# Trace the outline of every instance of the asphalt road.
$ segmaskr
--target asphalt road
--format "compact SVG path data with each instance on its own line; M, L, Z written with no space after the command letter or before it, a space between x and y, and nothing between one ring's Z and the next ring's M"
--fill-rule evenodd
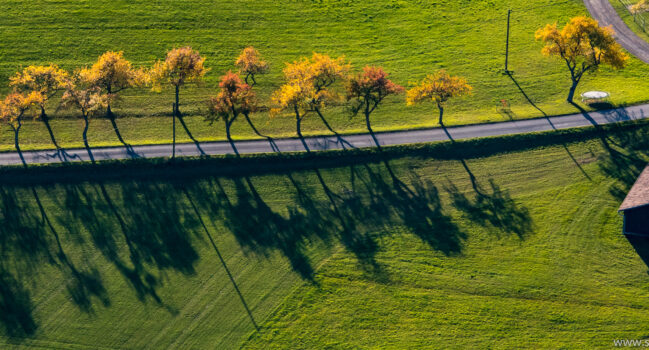
M447 128L447 132L456 140L463 139L514 134L589 126L595 124L607 124L616 122L643 119L649 116L649 104L603 111L554 117L464 126ZM172 146L168 144L154 145L134 146L130 153L123 147L92 148L92 154L96 160L167 157L171 155ZM375 134L381 145L395 145L448 140L448 136L442 128L432 128L419 130L379 133ZM334 136L312 137L304 139L312 151L348 148L358 148L375 146L370 134L343 135L340 140ZM239 153L287 152L305 151L300 139L274 139L274 146L267 140L240 141L235 143ZM65 159L53 151L32 151L23 153L26 162L31 164L63 162ZM208 142L199 144L206 155L232 154L233 150L228 142ZM194 143L183 143L176 146L176 156L197 156L202 154ZM11 165L22 164L17 152L0 153L0 165ZM86 150L82 149L67 149L68 161L88 161L89 157Z
M610 26L614 29L617 42L629 52L646 63L649 63L649 43L637 36L623 21L616 12L608 0L584 0L585 5L593 18L597 20L601 26Z

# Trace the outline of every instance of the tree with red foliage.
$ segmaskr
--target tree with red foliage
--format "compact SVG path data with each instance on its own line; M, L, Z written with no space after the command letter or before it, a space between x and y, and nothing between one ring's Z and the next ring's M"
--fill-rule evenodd
M365 116L366 126L378 146L378 141L375 136L371 127L370 115L387 96L399 94L403 92L404 88L388 79L388 75L381 67L373 66L364 66L363 72L351 77L348 81L346 88L347 92L347 101L353 101L351 108L354 116L360 112Z
M244 82L238 74L229 71L222 76L219 85L219 92L215 97L211 97L208 101L209 114L207 120L211 123L220 120L224 121L226 136L236 154L239 154L231 137L230 127L240 114L247 116L256 109L256 96L250 85Z

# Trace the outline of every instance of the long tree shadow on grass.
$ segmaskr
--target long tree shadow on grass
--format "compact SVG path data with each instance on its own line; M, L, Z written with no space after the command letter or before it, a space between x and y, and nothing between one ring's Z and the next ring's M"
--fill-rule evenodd
M132 158L138 158L141 156L136 153L131 145L125 141L121 133L117 124L117 114L116 116L109 107L106 112L106 118L108 118L119 141L124 147L128 155Z
M495 229L503 232L507 234L515 234L521 239L533 231L533 226L531 217L527 208L515 202L511 197L507 191L502 191L498 185L491 179L488 180L490 186L487 188L480 184L477 178L471 170L466 162L463 158L459 158L460 163L468 175L474 194L472 199L458 189L454 184L449 182L447 189L454 206L458 209L470 220L485 227ZM441 126L451 142L455 143L455 141L444 125Z
M272 251L279 251L286 257L294 271L306 280L313 281L314 273L313 266L305 251L307 242L321 232L317 227L322 221L302 219L298 216L287 219L271 209L261 197L252 183L250 179L233 178L234 194L227 194L217 178L213 180L216 187L214 192L218 193L220 203L212 205L212 210L218 211L225 227L230 230L241 247L246 251L264 256L268 256Z
M196 219L187 215L181 204L180 193L174 184L143 183L122 183L111 187L111 191L102 183L62 184L53 191L45 190L54 209L49 213L36 187L0 187L0 322L7 335L19 339L33 336L39 326L32 314L33 307L30 290L35 281L30 278L46 265L53 266L60 270L71 301L83 312L92 313L95 300L105 307L112 305L100 275L93 262L97 257L87 255L89 242L120 272L142 302L150 298L171 312L176 311L163 302L157 292L164 279L164 272L169 270L178 271L186 275L193 274L198 255L191 242L191 235L196 225ZM74 258L68 255L67 249L73 249L79 253Z
M113 264L134 290L138 299L144 302L149 298L161 305L167 307L156 292L161 285L162 273L166 270L172 270L191 275L194 271L193 266L199 257L192 245L190 235L196 224L191 218L186 218L177 201L175 190L171 184L165 186L149 182L135 183L124 182L110 194L104 184L100 183L85 186L73 184L65 186L66 195L59 206L67 209L59 219L62 224L78 232L84 231L88 232L93 243L105 258ZM113 198L117 192L119 198Z
M225 271L241 301L243 306L247 313L254 327L258 332L259 328L251 310L248 305L229 268L207 226L202 218L201 212L198 206L187 189L188 188L183 188L183 192L188 200L203 230L220 261Z
M540 112L550 125L553 130L557 130L556 126L552 122L550 118L529 96L520 85L511 72L507 72L507 76L511 79L519 91L533 108ZM587 179L591 180L591 178L586 172L581 165L576 159L565 143L561 143L564 149L570 158L580 171Z
M256 135L263 138L266 138L270 145L273 152L280 152L280 150L273 138L260 132L252 121L250 117L250 113L242 113L246 121Z
M25 277L32 275L38 265L52 262L52 257L49 253L46 235L40 221L34 211L24 205L23 201L18 198L16 192L2 187L0 191L0 211L2 215L0 227L0 286L0 320L6 334L12 337L21 338L33 335L38 327L37 323L32 314L33 306Z
M372 274L375 279L386 281L388 277L374 257L380 248L376 240L376 233L387 218L378 214L386 211L372 205L373 210L368 209L369 199L361 192L343 186L336 192L325 180L323 175L318 168L311 170L317 179L325 199L316 195L315 191L296 180L294 174L287 174L287 178L295 190L294 195L295 207L290 208L290 217L292 221L305 218L311 221L315 213L317 213L317 219L322 237L329 239L337 238L347 250L354 254L363 269ZM306 176L312 172L306 172Z
M194 137L186 124L186 123L183 116L182 116L179 111L177 117L178 119L189 138L193 141L197 148L201 156L205 156L206 154L200 145L200 142Z
M605 140L608 152L603 155L603 159L599 163L600 170L606 175L617 180L608 190L617 200L622 201L639 175L647 165L649 161L649 131L646 127L642 127L613 134Z
M603 148L606 152L600 156L599 169L607 176L618 180L610 186L609 191L613 197L620 201L622 201L637 178L649 161L649 132L646 127L639 127L622 129L618 129L615 125L610 125L608 131L602 130L598 125L598 137ZM628 113L626 109L615 109L602 112L607 120L614 121L629 121L635 119L635 116ZM588 115L587 111L583 110L580 106L576 105L584 115Z
M333 129L318 107L315 107L314 110L321 120L327 129L332 133L333 133L336 138L336 144L338 144L342 149L353 148L354 148L354 146L346 140L343 137L343 136Z
M37 188L31 187L32 194L36 202L41 215L43 225L52 235L54 239L54 248L56 260L55 264L59 267L65 277L66 283L66 288L70 295L72 300L82 311L87 313L92 312L93 297L99 299L103 306L110 306L110 300L99 273L95 267L91 266L87 258L85 262L88 268L83 269L78 267L66 253L60 236L45 208L36 189ZM69 238L78 243L82 238L69 233Z
M50 139L56 150L53 154L49 155L50 158L57 158L62 161L66 162L71 159L75 159L80 160L80 158L77 154L73 155L69 154L66 150L59 145L55 136L49 120L49 117L45 112L43 108L41 113L40 118L43 122L48 132Z
M0 321L4 327L6 333L9 337L20 339L33 335L38 327L36 322L32 314L33 305L28 291L21 280L4 266L4 262L0 262Z
M246 176L235 180L237 202L233 205L231 200L225 200L231 212L223 216L241 245L245 247L252 247L263 252L270 248L279 249L288 259L292 266L303 278L313 281L314 272L308 257L303 253L305 244L314 237L328 242L334 237L338 237L343 245L355 254L362 266L377 276L381 275L381 268L374 258L379 246L371 235L359 229L358 215L364 212L355 197L348 195L353 192L346 191L344 196L339 195L328 186L318 168L312 168L327 200L325 201L315 199L312 192L303 188L290 172L285 174L295 190L294 200L295 206L289 206L287 218L273 211L262 199L250 178ZM256 213L260 217L243 217L239 219L238 213ZM366 218L365 223L375 222L378 218ZM239 156L235 144L231 142L234 153ZM219 185L222 197L227 199L227 195ZM310 151L305 143L306 152Z
M44 265L51 265L59 269L64 277L66 289L72 301L82 312L91 312L91 297L97 297L105 307L110 304L107 294L97 270L91 267L84 269L78 268L65 252L58 232L54 227L42 203L36 188L31 187L21 190L0 188L0 192L2 220L0 231L0 252L2 256L0 267L0 320L4 326L7 335L19 339L33 335L38 326L31 314L31 300L27 285L33 284L32 275ZM18 199L17 193L30 192L36 203L36 208L29 199L29 194L24 193L26 198Z
M439 191L430 180L423 180L413 172L408 171L408 185L398 177L386 158L382 163L387 171L387 176L383 175L379 167L374 171L370 165L365 165L364 169L368 176L366 181L361 181L371 200L366 206L370 210L377 213L379 217L387 218L389 226L405 226L414 234L433 249L447 255L454 255L462 252L463 242L467 237L444 211L439 195ZM357 177L362 178L359 172Z
M288 220L273 210L264 202L249 176L233 178L235 190L234 196L235 200L231 200L218 179L213 179L211 183L213 188L199 193L215 193L214 197L221 199L217 201L203 195L201 198L207 203L213 217L221 217L225 225L233 234L240 245L246 250L265 255L274 250L279 250L288 260L293 268L302 278L313 282L314 272L312 265L308 257L304 252L307 238L323 232L314 226L304 227L304 223L310 224L319 222L315 220L301 220L301 215L295 215L298 211L292 211ZM230 144L236 156L240 157L235 143L230 140Z

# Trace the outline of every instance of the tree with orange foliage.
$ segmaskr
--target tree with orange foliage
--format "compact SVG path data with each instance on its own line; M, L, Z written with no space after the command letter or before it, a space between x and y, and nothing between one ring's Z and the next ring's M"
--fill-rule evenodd
M237 58L235 62L235 66L240 69L239 70L241 74L245 74L245 81L248 85L248 79L251 78L253 83L249 85L253 86L256 85L255 75L262 74L266 74L269 69L269 64L262 59L258 51L254 47L250 46L250 47L245 48Z
M3 101L0 101L0 119L11 127L14 133L14 145L19 155L24 166L27 166L26 162L22 154L19 144L19 133L22 126L22 119L26 112L37 106L41 106L45 98L39 91L32 91L28 94L14 92L7 95Z
M321 113L321 108L330 102L337 100L337 95L328 88L338 80L345 77L349 69L349 65L345 61L344 57L333 59L326 55L314 53L311 59L305 58L287 65L283 71L286 82L273 94L272 100L277 106L271 110L271 115L276 115L286 110L290 110L296 117L296 131L307 151L310 151L301 133L301 122L310 112L316 112L327 126L331 130Z
M465 95L471 93L472 88L464 78L449 75L445 70L441 70L432 75L428 75L417 85L407 91L406 101L408 105L413 105L420 102L427 101L432 101L437 105L439 112L439 116L438 123L443 126L443 121L444 103L453 97Z
M557 56L564 60L570 72L572 84L566 101L572 103L577 86L585 73L596 71L601 64L607 64L616 70L625 67L628 57L613 37L613 29L608 27L600 27L596 20L582 16L572 18L560 31L555 25L548 25L536 31L535 38L546 43L541 52L547 56Z
M237 156L238 152L231 137L230 130L231 126L238 116L242 114L247 116L256 109L256 96L250 85L244 82L238 74L229 71L222 76L219 85L220 91L215 97L211 97L208 101L208 109L210 113L206 119L211 123L221 120L225 123L226 136Z
M388 75L381 67L371 66L365 66L362 73L357 74L348 80L346 88L348 101L353 100L351 108L353 115L355 115L362 111L363 115L365 116L366 126L378 147L379 144L372 130L370 120L370 115L387 96L403 93L404 88L388 79Z
M89 127L90 117L93 117L109 104L110 95L103 94L101 89L91 81L86 80L86 76L80 70L75 72L70 80L62 97L62 108L73 108L77 109L81 112L84 122L84 127L82 135L84 144L91 160L94 164L94 159L88 141L87 134Z
M20 72L17 72L14 76L10 77L10 86L24 94L29 94L33 91L38 92L43 97L37 102L40 109L40 119L45 125L49 133L52 142L59 152L61 149L56 140L49 122L49 118L46 112L46 105L47 101L56 95L60 91L64 90L70 75L64 70L55 65L50 65L46 66L28 66Z
M160 91L163 85L171 85L175 91L175 102L173 108L173 142L172 159L175 159L175 146L176 140L175 123L176 117L181 118L179 107L179 98L180 88L186 84L200 82L208 70L204 66L204 58L200 56L199 52L188 46L173 49L168 52L164 61L157 61L152 69L150 73L150 79L154 90Z

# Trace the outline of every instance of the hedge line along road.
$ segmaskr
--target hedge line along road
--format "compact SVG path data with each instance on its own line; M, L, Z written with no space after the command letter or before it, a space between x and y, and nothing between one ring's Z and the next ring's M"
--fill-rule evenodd
M614 36L619 44L629 52L646 63L649 63L649 43L638 36L629 28L619 16L609 1L610 0L584 0L584 3L592 17L598 21L601 26L611 26L615 32Z
M397 145L448 140L450 135L455 140L526 133L588 126L643 119L649 117L649 104L601 111L543 118L453 127L444 129L438 128L379 133L375 134L381 145ZM172 150L172 144L152 145L133 146L130 151L123 147L92 148L92 153L96 161L120 159L170 157ZM304 140L312 151L317 151L347 148L373 147L375 144L370 134L355 134L357 135L308 137ZM292 138L274 139L272 143L267 139L234 142L240 154L248 153L291 152L305 150L301 140ZM26 162L32 164L68 161L86 161L90 160L85 148L79 149L66 149L67 159L52 151L36 151L22 152ZM199 143L205 155L233 154L233 150L227 141ZM192 143L176 144L176 156L200 156L201 154L196 144ZM22 163L17 152L0 153L0 165L17 165Z

